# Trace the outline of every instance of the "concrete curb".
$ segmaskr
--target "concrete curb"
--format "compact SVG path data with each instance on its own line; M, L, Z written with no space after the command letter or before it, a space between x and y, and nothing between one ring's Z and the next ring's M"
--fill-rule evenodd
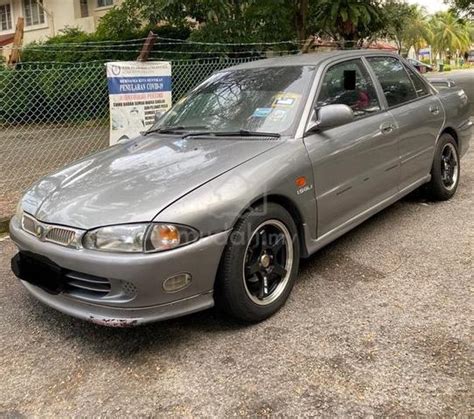
M9 225L10 219L8 218L3 218L1 219L0 220L0 234L4 233L8 233L9 231Z

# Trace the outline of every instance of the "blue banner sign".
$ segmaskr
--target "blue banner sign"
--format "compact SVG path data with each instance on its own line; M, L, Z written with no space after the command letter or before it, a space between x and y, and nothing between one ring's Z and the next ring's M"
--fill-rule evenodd
M141 93L171 91L171 76L152 77L146 76L148 77L114 77L108 78L108 82L109 94L113 95L116 94L120 94Z

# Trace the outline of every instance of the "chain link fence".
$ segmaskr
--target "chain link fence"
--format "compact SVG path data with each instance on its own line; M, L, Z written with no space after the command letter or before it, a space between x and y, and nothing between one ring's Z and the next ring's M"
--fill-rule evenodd
M24 189L41 177L75 160L107 147L109 139L109 115L107 83L104 63L58 64L25 64L15 69L0 69L0 219L8 217L14 212L16 203ZM173 101L177 101L187 92L214 72L241 63L251 61L259 57L248 58L177 61L172 63L173 83Z

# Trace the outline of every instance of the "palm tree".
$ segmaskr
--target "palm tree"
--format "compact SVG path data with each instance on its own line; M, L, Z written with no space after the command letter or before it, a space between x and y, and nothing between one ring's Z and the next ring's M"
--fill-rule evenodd
M403 37L406 49L409 50L412 46L415 50L417 57L421 48L430 43L433 36L433 34L430 27L425 9L417 5L413 5L411 11L411 15L407 22L403 35Z
M470 49L471 39L468 24L458 19L455 15L450 12L440 12L433 16L430 22L431 32L432 32L431 43L433 50L437 53L439 53L441 58L445 56L447 51L454 52L457 56L469 50Z
M396 43L399 54L403 51L409 51L411 47L414 47L417 53L430 37L430 32L426 17L426 11L419 6L406 3L399 0L385 0L383 11L385 23L384 27L380 33L375 35L381 38L388 38Z

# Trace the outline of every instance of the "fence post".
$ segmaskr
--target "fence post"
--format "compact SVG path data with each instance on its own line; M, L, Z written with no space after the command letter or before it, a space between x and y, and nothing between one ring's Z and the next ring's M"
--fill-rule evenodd
M13 66L20 61L20 50L22 46L23 42L24 30L24 17L18 17L15 34L12 49L8 61L8 66Z
M151 51L153 47L157 37L158 36L151 31L150 31L145 41L141 51L137 59L137 61L147 61L149 57Z

